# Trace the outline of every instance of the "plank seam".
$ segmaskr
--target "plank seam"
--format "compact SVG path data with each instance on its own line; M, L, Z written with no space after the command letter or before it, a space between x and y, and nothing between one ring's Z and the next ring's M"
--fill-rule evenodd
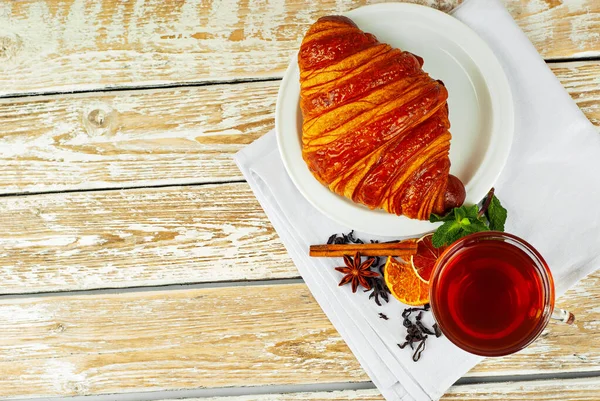
M191 82L177 82L161 84L144 85L128 86L124 85L120 86L110 86L92 89L85 89L66 91L50 91L28 92L17 92L9 94L0 94L0 99L9 99L29 97L41 97L63 95L71 95L97 93L116 92L163 89L172 89L196 87L224 85L236 84L253 83L280 81L282 76L274 77L243 78L224 80L190 81Z
M545 62L549 64L560 63L581 62L587 62L600 61L600 56L585 56L583 57L571 57L559 58L561 57L551 58L545 59Z
M281 278L257 280L237 280L217 282L196 282L176 284L169 284L149 286L117 287L111 287L92 289L86 289L63 291L53 291L25 293L11 294L0 294L0 301L15 299L26 299L50 297L66 297L84 295L108 295L130 293L138 293L158 291L166 291L189 290L230 287L238 287L282 285L303 284L303 279L299 277L289 278Z
M33 401L55 401L59 400L78 401L150 401L193 398L224 397L237 396L248 396L290 393L343 391L348 390L366 390L375 388L374 384L368 380L364 382L330 383L300 384L282 385L269 385L242 387L203 388L193 389L169 390L141 392L121 393L103 394L83 396L29 398L5 399L6 400Z
M94 192L102 192L145 189L168 188L189 187L193 187L211 185L216 185L242 183L247 181L243 179L234 179L230 180L222 180L203 182L177 183L177 184L170 183L166 184L146 185L137 185L112 187L92 188L71 189L42 191L20 192L14 192L0 193L0 198L7 197L33 196L40 195L64 194Z
M250 396L277 394L286 394L310 392L350 391L375 389L374 383L368 381L363 382L333 383L326 383L264 386L207 388L137 392L104 394L81 396L57 397L49 397L6 399L7 400L34 401L54 401L58 400L73 401L136 401L181 400L196 398L221 397ZM495 383L528 382L538 382L542 381L580 379L600 377L600 370L591 372L570 372L550 374L524 375L471 378L460 379L454 386Z
M539 381L558 380L579 379L600 377L600 370L592 370L588 371L562 372L532 374L510 375L486 376L472 376L460 378L454 385L458 386L479 384L492 383L525 382L523 381Z

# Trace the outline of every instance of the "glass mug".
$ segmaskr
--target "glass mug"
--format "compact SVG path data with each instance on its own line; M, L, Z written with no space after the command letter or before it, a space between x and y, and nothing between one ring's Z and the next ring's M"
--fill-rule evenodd
M552 275L542 256L527 242L511 234L490 231L476 233L462 238L448 247L437 260L430 281L430 301L433 314L443 334L452 342L465 351L482 356L504 356L518 351L528 346L541 334L552 317L570 324L574 321L574 316L565 310L554 310L555 293Z

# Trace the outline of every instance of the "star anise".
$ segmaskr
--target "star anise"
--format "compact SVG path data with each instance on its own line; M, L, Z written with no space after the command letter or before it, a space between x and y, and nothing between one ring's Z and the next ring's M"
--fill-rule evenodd
M379 277L378 273L371 271L370 268L376 259L372 258L368 258L365 262L361 262L361 257L358 251L353 258L347 255L344 256L344 262L346 266L336 267L335 270L345 274L340 283L340 286L350 283L352 284L352 292L355 293L359 285L368 290L372 289L368 279L369 277Z

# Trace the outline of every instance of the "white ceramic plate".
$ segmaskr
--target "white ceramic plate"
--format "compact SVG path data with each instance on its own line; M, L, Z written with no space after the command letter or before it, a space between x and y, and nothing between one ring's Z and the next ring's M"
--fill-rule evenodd
M442 80L448 90L452 139L450 152L451 172L465 184L467 195L466 204L478 203L496 181L507 159L513 135L513 102L506 76L491 49L468 27L453 17L429 7L403 3L382 3L359 8L346 13L363 31L373 33L380 41L421 56L424 60L424 70L434 78ZM372 234L388 236L414 236L433 230L437 226L428 222L394 215L381 210L373 210L332 192L314 178L302 158L301 150L302 116L299 104L300 89L297 57L294 57L285 74L279 92L276 108L276 126L279 149L288 174L298 189L310 203L330 218L350 228Z

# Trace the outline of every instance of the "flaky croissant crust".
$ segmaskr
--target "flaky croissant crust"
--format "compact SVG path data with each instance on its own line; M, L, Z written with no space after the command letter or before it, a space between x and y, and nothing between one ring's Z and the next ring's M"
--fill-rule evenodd
M350 19L340 16L322 17L310 27L303 40L298 57L300 72L301 94L300 104L303 116L302 139L303 157L313 175L333 191L371 208L382 208L388 212L419 219L428 219L430 214L444 212L444 196L448 182L450 163L449 157L450 139L447 99L448 93L442 82L434 80L422 70L423 61L420 57L379 42L376 37L359 29Z

